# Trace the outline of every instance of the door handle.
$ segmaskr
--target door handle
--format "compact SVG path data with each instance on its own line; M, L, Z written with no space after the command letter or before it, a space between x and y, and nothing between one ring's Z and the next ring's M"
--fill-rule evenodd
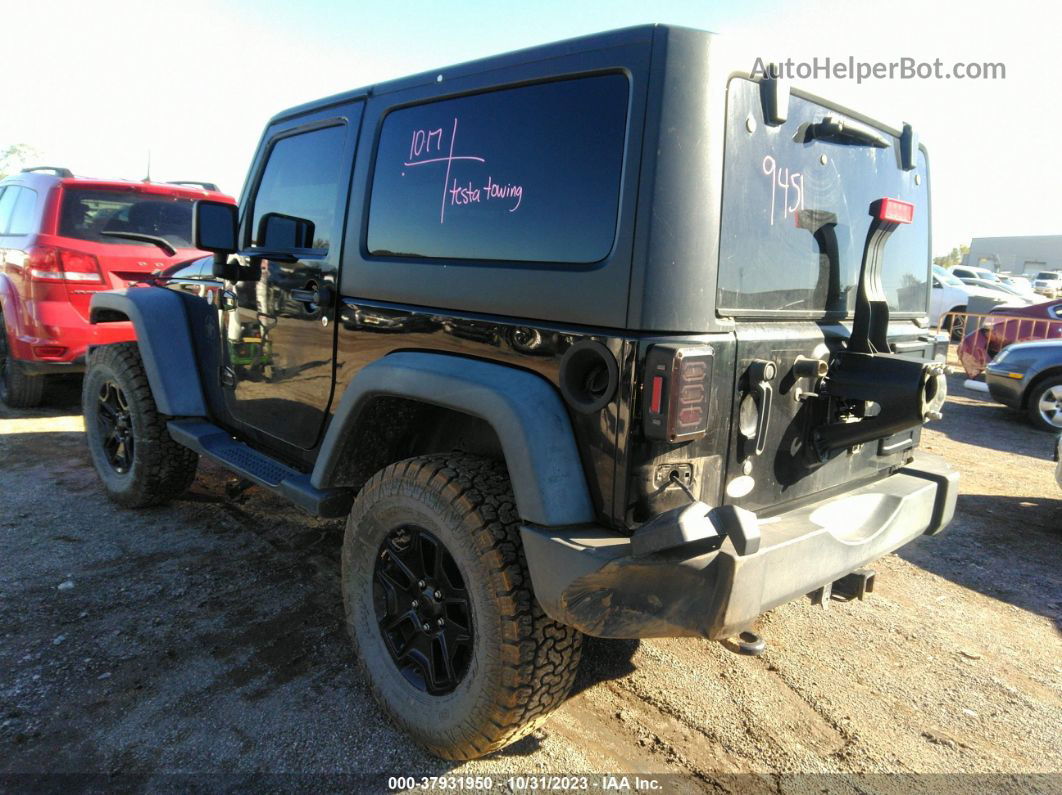
M775 378L777 369L773 361L765 360L755 360L750 364L748 372L754 398L758 411L758 415L754 440L755 455L761 455L765 448L773 399L773 389L770 383Z

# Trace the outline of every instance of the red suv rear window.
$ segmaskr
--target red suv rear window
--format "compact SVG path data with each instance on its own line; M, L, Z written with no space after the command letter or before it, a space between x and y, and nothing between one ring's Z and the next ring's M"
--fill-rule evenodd
M109 235L108 232L129 232L163 238L176 248L191 248L193 199L154 194L139 194L135 192L68 188L64 190L59 225L59 234L66 237L102 243L150 247L151 243Z

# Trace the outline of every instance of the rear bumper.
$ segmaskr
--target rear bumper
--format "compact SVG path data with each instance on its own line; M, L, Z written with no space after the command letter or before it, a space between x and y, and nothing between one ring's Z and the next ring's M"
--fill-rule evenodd
M136 337L132 323L124 321L91 326L70 304L59 301L38 302L36 326L21 329L21 333L10 338L12 356L22 362L26 369L38 373L79 372L84 370L84 362L88 349L93 346L135 341ZM58 352L51 349L62 349Z
M523 526L522 537L536 595L547 615L595 637L625 638L696 635L721 640L746 628L765 611L832 582L924 534L936 534L953 519L959 474L938 458L919 453L911 465L882 480L777 516L758 520L750 513L718 508L701 517L701 529L692 529L688 515L669 535L683 542L661 551L648 552L633 538L620 537L596 527L561 529Z
M33 375L71 375L84 373L86 364L86 357L82 355L70 361L43 361L24 360L20 361L21 368L26 372Z

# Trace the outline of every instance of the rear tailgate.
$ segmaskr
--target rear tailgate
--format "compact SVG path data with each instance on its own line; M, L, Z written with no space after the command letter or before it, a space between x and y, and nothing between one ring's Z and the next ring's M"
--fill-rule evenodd
M98 262L103 283L83 282L66 282L66 288L69 301L78 314L87 321L89 316L89 305L93 294L104 290L124 289L172 266L199 258L205 254L193 248L181 248L173 255L168 255L154 245L108 245L92 244L85 241L77 241L77 251L94 256ZM64 248L72 248L71 241L56 242Z
M71 303L79 314L87 319L91 295L102 290L121 289L177 264L195 259L205 253L192 248L192 213L195 199L229 199L219 194L155 183L122 183L73 179L63 182L59 195L53 235L43 242L93 257L98 265L102 283L88 277L67 283L67 292Z
M829 362L848 345L864 249L871 228L870 203L882 198L898 198L915 206L913 222L900 225L885 244L881 280L891 313L888 335L893 351L915 359L932 359L933 339L923 325L927 310L930 263L928 171L924 153L916 149L913 169L902 168L897 134L799 95L791 97L787 122L771 126L764 122L759 84L736 78L729 85L718 301L719 313L734 318L737 342L731 441L727 464L725 500L768 515L785 505L870 479L903 463L917 440L918 429L822 456L814 444L814 429L823 416L802 393L814 392L819 381L799 375L801 357Z

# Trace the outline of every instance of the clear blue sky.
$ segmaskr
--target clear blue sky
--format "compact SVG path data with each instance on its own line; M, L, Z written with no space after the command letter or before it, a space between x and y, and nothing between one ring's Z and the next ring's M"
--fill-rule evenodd
M923 60L1004 62L1008 78L994 81L796 80L796 84L896 126L912 121L930 150L934 197L934 250L940 254L975 235L1059 233L1062 221L1046 194L1062 122L1062 102L1051 99L1051 88L1060 64L1059 11L1023 0L952 2L802 0L747 2L640 0L548 0L544 2L381 2L198 0L179 2L35 2L5 7L5 67L1 79L0 146L23 142L37 147L43 160L95 176L141 178L150 148L156 179L210 179L237 193L265 121L280 108L353 87L544 42L645 22L667 22L716 31L770 60L824 56L888 61L908 56Z

